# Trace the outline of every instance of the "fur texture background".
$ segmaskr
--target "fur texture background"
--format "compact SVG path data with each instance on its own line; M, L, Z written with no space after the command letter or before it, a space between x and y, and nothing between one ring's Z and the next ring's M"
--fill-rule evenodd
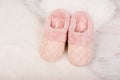
M88 12L92 17L93 21L94 21L95 29L96 30L102 25L109 20L110 20L110 19L115 13L115 7L113 2L109 0L90 0L92 1L84 0L65 0L67 1L63 0L50 0L52 1L46 0L25 0L25 3L40 16L44 18L48 17L51 12L55 9L57 9L62 8L67 10L72 14L76 11L78 11L79 10Z
M120 72L120 34L120 5L119 7L120 1L118 0L73 0L75 1L71 0L65 2L64 4L60 5L57 3L63 3L63 0L59 1L52 0L52 1L47 0L43 0L43 2L40 1L42 0L0 0L0 79L3 80L57 80L81 80L120 80L120 76L119 78ZM95 24L95 47L94 54L95 52L95 57L92 64L88 66L84 67L75 67L69 63L66 57L66 54L61 60L56 63L50 63L46 62L40 58L39 53L39 48L42 35L43 27L43 23L45 19L53 9L57 8L59 7L63 7L71 11L72 14L75 10L81 9L79 10L85 10L89 12L93 19ZM72 5L70 4L73 3ZM88 4L89 6L86 5Z

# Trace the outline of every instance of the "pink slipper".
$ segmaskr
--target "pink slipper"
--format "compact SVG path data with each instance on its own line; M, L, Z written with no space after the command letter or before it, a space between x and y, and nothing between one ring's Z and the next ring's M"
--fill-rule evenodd
M88 62L89 64L92 58L92 54L93 40L93 26L92 21L88 15L87 13L78 11L79 12L77 12L72 16L71 21L71 22L68 35L69 35L68 38L68 57L71 63L77 66L83 66L88 64Z
M60 9L53 11L52 13L47 20L45 24L44 30L44 34L43 39L41 50L40 52L42 57L43 58L48 61L53 61L53 62L59 59L60 59L60 58L62 55L64 51L66 39L67 37L67 33L69 25L70 17L69 13L67 11Z

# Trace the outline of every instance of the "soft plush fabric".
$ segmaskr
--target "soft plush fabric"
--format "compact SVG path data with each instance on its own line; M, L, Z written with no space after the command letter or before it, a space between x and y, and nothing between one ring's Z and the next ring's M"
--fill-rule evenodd
M71 17L71 22L68 33L69 37L68 35L68 57L71 63L77 66L81 66L80 67L89 65L90 64L93 57L93 38L94 34L92 33L94 33L93 22L90 16L86 12L78 11L74 13ZM85 27L85 29L80 29L78 28L83 28L81 27Z
M42 58L46 60L51 62L55 62L59 60L63 55L65 47L65 44L67 40L67 34L70 22L70 15L66 10L62 9L56 9L58 10L54 10L46 20L45 23L43 31L44 33L42 34L44 34L42 39L43 41L41 42L42 44L40 48L40 53ZM60 20L63 19L62 21Z
M80 5L80 6L90 13L94 20L95 25L101 25L98 30L98 26L96 29L97 30L95 34L95 48L94 53L96 54L92 64L88 66L84 67L75 67L69 63L65 55L61 60L56 63L49 63L41 59L39 53L39 48L42 35L44 19L43 18L44 14L46 16L45 17L50 14L48 12L52 10L50 4L55 3L55 0L54 1L46 0L41 3L41 0L0 0L0 80L60 80L58 79L65 80L120 80L120 64L119 66L120 60L120 8L120 1L118 0L112 0L114 2L111 2L111 0L79 0L69 0L68 2L64 2L64 6L68 3L73 4L71 3L76 3ZM76 8L72 5L67 5L69 6L74 8L75 9ZM61 5L59 4L54 4L59 6ZM86 6L88 4L91 6ZM112 15L113 17L111 21L111 19ZM49 9L50 6L50 10L46 10ZM117 9L114 8L117 7Z

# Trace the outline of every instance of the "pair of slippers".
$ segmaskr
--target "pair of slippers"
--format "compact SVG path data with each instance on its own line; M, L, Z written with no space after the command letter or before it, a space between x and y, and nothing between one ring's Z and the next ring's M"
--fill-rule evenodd
M78 11L71 15L66 10L60 9L56 9L58 10L53 11L46 21L44 28L44 34L42 43L40 53L43 59L47 60L48 61L54 62L61 58L62 54L63 55L66 43L67 41L68 45L68 58L71 63L76 66L84 66L90 63L93 54L92 50L93 46L93 25L92 21L89 16L86 12Z

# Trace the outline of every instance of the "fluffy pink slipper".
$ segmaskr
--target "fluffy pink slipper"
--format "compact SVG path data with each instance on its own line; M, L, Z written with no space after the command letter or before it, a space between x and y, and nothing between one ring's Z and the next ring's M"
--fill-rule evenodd
M43 41L42 44L40 53L41 53L42 58L48 61L52 61L53 62L59 59L60 59L60 58L62 55L64 51L65 45L67 34L68 28L69 26L70 16L68 12L64 10L60 9L53 11L52 13L47 20L45 24L44 31Z
M71 21L71 22L68 35L69 35L68 38L68 57L70 61L73 65L80 66L84 66L88 64L88 62L89 64L92 58L92 54L93 40L93 26L92 21L88 15L87 13L78 11L79 12L77 12L72 16Z

